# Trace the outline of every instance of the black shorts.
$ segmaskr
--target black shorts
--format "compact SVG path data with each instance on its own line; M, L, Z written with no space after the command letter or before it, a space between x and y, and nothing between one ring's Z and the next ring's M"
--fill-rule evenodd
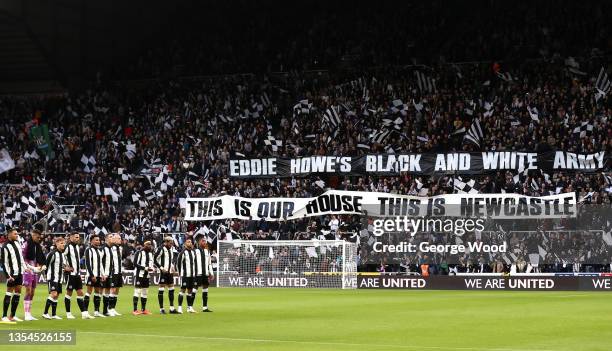
M83 287L83 283L80 275L68 275L67 278L67 284L66 289L70 291L73 290L81 290Z
M174 283L174 278L172 273L166 272L161 272L160 275L159 284L162 285L173 285Z
M209 283L209 277L205 275L206 276L197 276L195 280L196 287L197 286L208 287Z
M135 279L134 286L137 288L147 288L150 286L149 277L136 277Z
M100 277L96 277L96 282L92 281L92 276L88 276L86 284L88 286L95 287L93 288L99 287L97 288L102 287L101 282L102 284L101 279Z
M123 287L123 283L122 274L113 274L111 278L111 287L114 288L118 288Z
M186 289L190 290L194 288L194 277L181 277L181 289Z
M112 276L108 276L104 281L101 281L101 287L105 289L107 289L111 288L111 284Z
M13 276L14 279L12 280L8 280L8 275L7 278L7 287L14 287L23 285L23 276L24 275L21 274Z
M63 293L62 292L62 284L57 282L48 282L48 290L50 294L52 291L56 291L59 294Z

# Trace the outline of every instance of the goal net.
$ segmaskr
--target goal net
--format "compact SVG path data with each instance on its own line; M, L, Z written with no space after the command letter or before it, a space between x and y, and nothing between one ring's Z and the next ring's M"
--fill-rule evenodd
M272 287L295 288L341 288L345 289L356 288L357 284L357 244L340 240L319 241L315 240L261 241L241 240L218 241L219 262L217 278L219 287Z

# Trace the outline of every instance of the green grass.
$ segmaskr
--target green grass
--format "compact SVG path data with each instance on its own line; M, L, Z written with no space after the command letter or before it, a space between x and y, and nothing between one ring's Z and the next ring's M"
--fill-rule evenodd
M26 349L148 350L203 349L219 351L226 350L440 350L460 351L479 350L522 350L612 350L612 295L601 292L533 292L347 290L291 289L242 289L236 288L210 289L210 307L216 312L164 316L157 314L157 288L153 287L149 291L148 307L155 314L150 316L131 316L131 288L124 288L120 294L118 311L124 314L120 317L90 320L74 320L22 322L16 325L0 325L0 329L77 329L77 346L56 346L20 347ZM45 289L43 285L39 290L33 309L36 317L41 315ZM64 315L62 299L58 310ZM198 296L195 306L202 306ZM74 301L72 310L79 311Z

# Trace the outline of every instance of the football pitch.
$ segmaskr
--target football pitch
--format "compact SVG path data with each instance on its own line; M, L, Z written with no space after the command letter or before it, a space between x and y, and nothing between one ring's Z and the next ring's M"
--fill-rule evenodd
M352 290L211 288L209 304L214 313L163 315L158 314L157 287L151 287L147 307L154 314L149 316L131 316L132 288L124 288L120 295L117 310L124 316L81 321L75 301L72 308L77 319L69 320L22 322L15 325L0 325L0 329L38 329L77 330L77 346L21 346L16 349L91 350L184 350L188 349L229 350L461 350L533 351L556 350L612 350L612 294L604 292L527 292ZM44 303L46 287L42 284L33 307L34 316L40 317ZM63 297L58 306L59 315L65 317ZM195 306L201 311L201 296L197 296ZM17 316L23 317L23 310L20 304Z

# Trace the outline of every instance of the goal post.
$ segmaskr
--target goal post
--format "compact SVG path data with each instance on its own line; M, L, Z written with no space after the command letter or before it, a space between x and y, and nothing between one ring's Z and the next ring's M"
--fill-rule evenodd
M352 289L357 287L357 244L341 240L276 240L233 240L229 241L218 241L217 287L271 287L294 288L333 288Z

